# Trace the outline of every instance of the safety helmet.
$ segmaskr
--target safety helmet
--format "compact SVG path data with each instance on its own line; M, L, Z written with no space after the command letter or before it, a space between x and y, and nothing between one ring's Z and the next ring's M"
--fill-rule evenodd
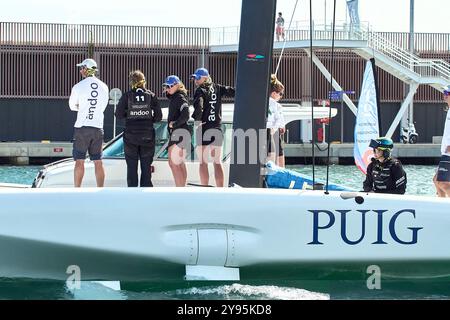
M393 149L394 145L392 139L385 137L381 137L376 139L371 139L369 146L370 147L375 149L379 149L383 151L383 157L385 158L389 158L391 154L391 150Z
M83 67L88 69L92 69L98 71L97 63L94 61L96 60L90 59L89 58L84 60L81 63L77 64L77 67Z

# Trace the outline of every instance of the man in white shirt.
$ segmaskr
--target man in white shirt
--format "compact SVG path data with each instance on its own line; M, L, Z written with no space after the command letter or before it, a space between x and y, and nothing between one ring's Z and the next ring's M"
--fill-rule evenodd
M96 62L92 59L86 59L77 65L80 69L83 80L73 87L69 101L70 110L78 112L74 128L73 157L75 161L74 178L74 183L75 187L81 187L84 174L84 164L86 157L88 151L90 159L94 162L97 187L103 187L105 176L102 160L103 131L104 113L109 101L109 91L107 85L94 76L98 71Z
M442 155L439 164L437 172L433 179L436 189L438 197L450 197L450 113L449 109L450 105L450 86L447 86L443 92L444 96L444 100L447 104L446 109L447 111L445 124L444 131L442 139L441 152Z

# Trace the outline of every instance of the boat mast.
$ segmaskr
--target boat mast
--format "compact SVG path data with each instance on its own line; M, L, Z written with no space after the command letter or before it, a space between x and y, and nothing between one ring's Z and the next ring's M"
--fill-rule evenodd
M259 132L266 129L266 124L270 79L272 64L272 56L276 7L276 0L243 0L242 2L237 71L235 106L233 122L233 131L232 148L229 183L245 187L262 187L263 179L261 172L262 166L265 162L266 154L266 135ZM244 141L242 131L254 136L256 132L256 146L254 139L250 144L246 138L245 148L239 146Z

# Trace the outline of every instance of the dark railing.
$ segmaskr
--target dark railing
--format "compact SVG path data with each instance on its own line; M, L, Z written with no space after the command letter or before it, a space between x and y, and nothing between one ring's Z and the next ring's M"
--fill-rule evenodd
M167 75L178 74L192 93L193 85L189 80L189 75L198 67L204 65L209 69L215 81L225 84L235 85L237 53L212 53L208 51L209 39L209 29L197 28L141 27L84 25L75 26L58 24L12 23L0 23L0 98L40 98L67 99L73 85L80 80L76 64L88 56L91 49L100 69L100 78L106 82L110 88L128 89L127 75L131 70L140 69L146 74L149 88L155 91L162 99L161 84ZM279 72L279 76L286 86L285 102L297 102L308 98L309 86L307 79L309 71L309 60L303 50L289 50L284 53ZM345 90L355 90L356 94L350 98L358 100L365 64L365 60L348 50L338 50L336 54L336 60L334 73L337 80ZM420 57L450 60L449 34L416 34L416 47ZM404 86L401 81L379 69L379 79L382 102L402 102L404 95ZM423 102L441 102L441 94L430 86L420 86L414 101ZM325 99L329 85L319 71L314 67L317 79L315 97ZM408 33L383 33L382 36L402 47L407 48ZM317 54L326 67L331 67L331 57L327 50L317 50ZM278 63L278 53L274 53L273 66Z

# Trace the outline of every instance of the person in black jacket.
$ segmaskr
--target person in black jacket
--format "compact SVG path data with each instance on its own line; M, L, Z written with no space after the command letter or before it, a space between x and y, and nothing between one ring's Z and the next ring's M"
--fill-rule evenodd
M187 90L177 75L173 75L168 76L163 84L164 89L169 100L168 126L169 134L169 145L168 149L169 155L169 164L177 187L182 187L186 186L187 178L187 171L185 163L186 151L190 151L191 145L191 136L188 125L187 123L190 117Z
M115 114L118 120L125 118L124 143L124 149L127 166L127 181L128 187L138 187L138 161L140 161L141 171L140 187L153 187L151 179L151 167L155 150L155 132L153 124L162 120L162 114L158 100L155 94L146 88L146 83L145 76L139 69L130 73L130 85L132 89L124 94L119 101Z
M211 156L213 162L216 185L216 187L224 187L224 176L222 164L222 154L223 134L221 126L222 114L222 96L234 97L236 88L213 83L211 78L207 69L203 68L198 68L191 76L195 81L197 87L194 94L194 110L193 117L195 122L199 123L197 131L198 140L197 147L197 152L200 163L199 170L201 185L208 185L209 181L208 162Z
M372 158L370 163L367 168L366 178L363 184L364 191L367 192L383 193L404 194L406 190L407 177L400 161L397 159L391 157L391 151L393 147L393 141L389 138L382 137L371 141L369 146L374 149L374 158Z

